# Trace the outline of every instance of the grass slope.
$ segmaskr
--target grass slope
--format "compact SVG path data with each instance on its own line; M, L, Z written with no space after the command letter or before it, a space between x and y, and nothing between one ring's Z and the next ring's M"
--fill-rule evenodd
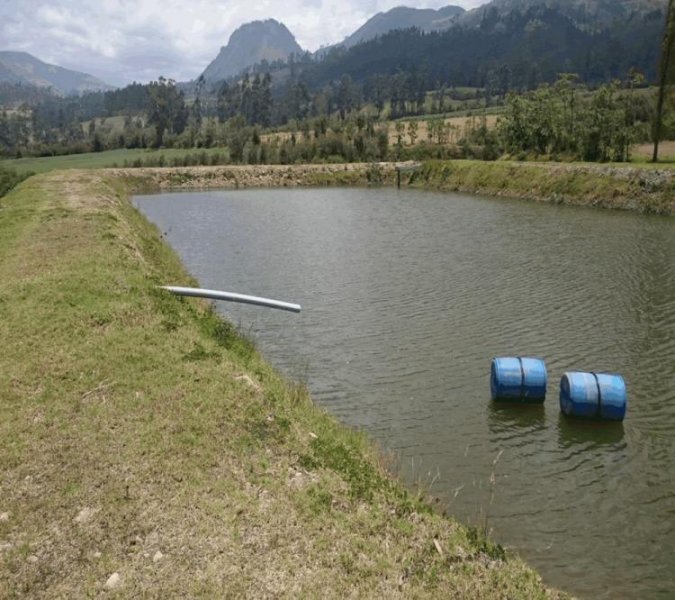
M0 374L0 597L78 598L96 595L109 584L122 597L345 597L561 598L560 594L546 589L532 570L467 529L436 514L387 476L371 444L361 435L345 429L313 405L305 390L280 378L234 330L198 301L177 298L155 288L159 283L194 284L158 234L128 203L129 179L103 171L72 171L33 176L0 201Z
M675 215L675 172L671 169L648 168L622 165L605 165L570 163L543 163L503 161L489 162L459 160L455 161L426 161L421 169L409 177L409 184L416 187L453 191L460 191L551 202L561 204L572 204L668 215Z

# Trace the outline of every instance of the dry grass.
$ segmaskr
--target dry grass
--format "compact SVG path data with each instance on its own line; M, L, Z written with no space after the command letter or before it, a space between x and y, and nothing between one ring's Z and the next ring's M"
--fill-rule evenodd
M336 597L560 598L542 585L539 577L516 558L506 560L502 550L465 528L434 513L386 475L370 442L337 424L314 406L304 390L280 378L249 345L203 304L157 291L157 284L194 284L157 233L126 201L131 179L101 171L75 171L34 176L1 201L0 215L0 335L5 349L0 357L0 597L82 598L101 594L113 572L119 574L116 597Z
M659 156L660 160L669 161L675 161L675 141L664 141L660 143ZM650 143L648 144L642 144L638 145L633 148L633 154L636 159L651 160L653 153L654 144Z
M449 117L443 120L447 129L447 144L456 144L466 133L468 128L479 126L482 117L473 116ZM425 143L438 144L437 138L429 136L428 120L414 120L417 124L417 136L415 140L415 144ZM400 123L404 125L404 129L405 133L402 137L402 144L406 146L412 145L409 125L412 121L401 120ZM394 145L398 143L398 135L395 122L390 122L388 126L389 144ZM498 118L498 115L486 115L485 120L487 127L491 128L495 126Z
M170 169L152 168L117 169L109 171L112 175L122 177L128 180L135 180L135 184L154 189L188 189L266 187L282 187L334 185L366 185L370 183L394 183L396 179L396 166L403 163L346 163L342 164L261 165L253 165L210 167L186 167Z
M413 145L409 129L409 122L417 122L417 135L415 141L415 145L423 143L439 144L436 137L429 138L428 131L428 120L435 120L431 117L427 119L403 120L395 122L390 120L387 125L390 146L398 144L398 133L395 126L397 122L403 124L405 132L402 136L402 144L406 146ZM448 137L444 144L454 144L465 135L467 128L477 126L480 122L480 117L459 116L443 119L446 126ZM298 140L303 140L303 135L301 131L294 132L278 132L261 135L261 139L268 144L273 141L282 142L289 141L293 135ZM485 115L487 127L494 127L497 121L498 115ZM314 137L314 130L309 130L310 137Z

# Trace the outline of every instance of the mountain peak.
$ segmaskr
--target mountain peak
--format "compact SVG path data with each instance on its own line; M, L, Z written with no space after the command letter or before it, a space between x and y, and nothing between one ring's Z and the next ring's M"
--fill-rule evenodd
M271 62L278 60L283 60L294 54L301 53L302 49L297 42L292 34L285 25L273 19L268 19L263 21L254 21L242 25L231 34L227 46L222 47L219 54L206 69L203 74L204 78L209 81L223 80L236 75L248 68L264 60Z
M449 5L437 10L431 9L420 9L403 6L398 6L386 12L381 12L377 14L344 40L341 45L349 47L369 40L393 30L415 28L425 31L436 31L446 29L460 16L466 11L461 7Z

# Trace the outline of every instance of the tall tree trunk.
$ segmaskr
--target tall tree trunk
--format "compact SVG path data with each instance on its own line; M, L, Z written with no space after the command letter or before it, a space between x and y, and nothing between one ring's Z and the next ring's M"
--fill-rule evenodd
M660 68L659 88L656 119L654 127L654 143L653 162L658 162L658 152L662 126L663 108L671 65L671 61L675 39L675 27L673 21L675 16L674 9L675 0L669 0L666 21L666 27L664 35Z

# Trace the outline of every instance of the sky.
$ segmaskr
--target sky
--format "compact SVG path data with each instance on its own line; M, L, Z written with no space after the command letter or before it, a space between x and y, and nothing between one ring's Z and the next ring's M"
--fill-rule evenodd
M469 9L487 2L484 0L171 0L0 0L0 50L25 51L46 62L93 75L113 85L124 85L133 81L144 82L156 79L161 75L181 82L196 78L217 55L237 27L250 21L273 18L285 24L303 48L311 51L340 41L359 27L374 14L402 5L418 8L438 8L452 3Z

